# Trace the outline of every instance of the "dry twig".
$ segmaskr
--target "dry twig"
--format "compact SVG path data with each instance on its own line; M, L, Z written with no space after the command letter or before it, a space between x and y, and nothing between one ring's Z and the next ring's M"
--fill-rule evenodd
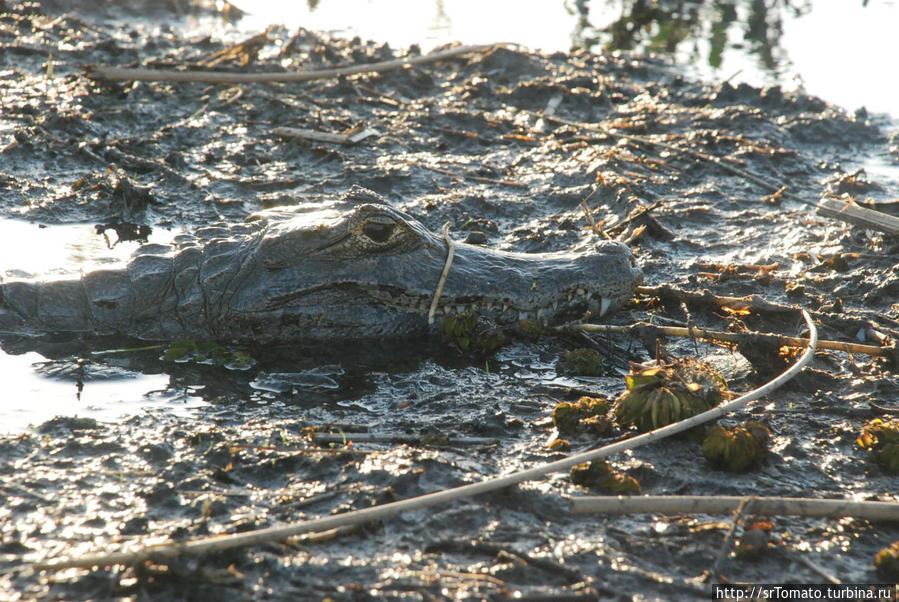
M571 499L572 512L576 514L590 514L594 513L611 514L732 514L745 502L742 514L777 515L836 518L849 516L869 520L899 521L899 503L890 502L808 498L721 496L584 496Z
M558 332L583 332L607 334L623 334L638 337L641 329L651 329L659 335L700 339L723 343L740 344L751 342L759 342L772 343L780 346L801 348L808 345L809 339L767 333L748 331L739 333L709 330L692 327L658 326L643 322L628 326L593 324L571 324L554 328ZM819 340L817 348L876 356L890 357L896 354L895 347L876 346L829 340Z
M476 52L497 46L497 44L461 46L421 56L403 58L386 61L353 65L339 68L294 72L235 73L212 71L167 70L138 68L122 68L110 66L87 66L84 73L92 79L114 81L147 81L227 83L280 82L298 82L333 78L366 73L378 73L413 65L425 64Z

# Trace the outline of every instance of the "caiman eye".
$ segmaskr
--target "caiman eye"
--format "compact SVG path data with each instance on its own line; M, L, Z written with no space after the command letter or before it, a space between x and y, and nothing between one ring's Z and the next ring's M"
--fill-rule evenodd
M371 240L376 243L383 244L388 242L393 236L396 229L396 224L392 222L367 221L362 228L362 233Z

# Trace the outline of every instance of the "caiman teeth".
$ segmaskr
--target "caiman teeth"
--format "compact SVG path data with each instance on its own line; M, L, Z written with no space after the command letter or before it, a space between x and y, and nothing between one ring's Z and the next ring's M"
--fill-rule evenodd
M608 311L612 303L610 299L601 296L600 301L599 316L601 317L605 315Z
M555 319L576 319L580 315L582 320L586 314L601 317L609 313L613 304L612 299L603 296L588 286L581 286L569 289L553 300L548 300L545 305L531 304L523 308L515 307L510 301L495 298L472 301L465 298L459 299L447 299L445 303L439 303L435 314L444 317L474 312L482 314L486 317L503 318L507 321L516 316L519 321L528 321L535 320L543 324L549 323ZM430 306L430 300L405 294L392 294L388 291L377 290L370 292L373 298L426 314Z

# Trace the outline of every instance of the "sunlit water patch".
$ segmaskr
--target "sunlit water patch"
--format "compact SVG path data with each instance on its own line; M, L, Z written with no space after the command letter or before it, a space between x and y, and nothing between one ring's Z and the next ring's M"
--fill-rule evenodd
M120 240L114 230L110 229L99 232L95 226L90 224L72 224L47 226L22 220L0 220L0 278L12 271L15 275L28 274L44 276L55 274L70 274L123 265L142 242L132 240ZM148 237L148 242L168 244L181 229L166 230L154 229Z
M144 374L127 370L110 369L79 376L77 369L64 370L58 362L51 362L35 351L16 356L0 352L0 372L3 376L3 392L0 398L0 433L22 432L57 416L74 416L102 421L115 421L144 410L160 410L181 413L206 404L189 391L169 388L169 376L164 374Z
M183 410L204 404L199 398L186 393L167 389L169 377L163 374L142 374L138 372L111 369L87 375L65 368L64 362L52 362L35 351L15 356L0 350L0 372L3 382L3 392L0 396L0 432L6 433L23 431L58 415L86 417L102 420L116 420L150 407ZM46 278L69 276L103 267L122 266L140 243L136 241L118 241L115 231L98 232L92 224L43 226L19 220L0 220L0 277L32 275ZM155 230L149 237L150 242L167 243L178 231Z

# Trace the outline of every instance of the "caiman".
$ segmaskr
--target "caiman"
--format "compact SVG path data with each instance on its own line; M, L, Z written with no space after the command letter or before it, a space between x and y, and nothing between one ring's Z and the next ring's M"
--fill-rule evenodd
M117 333L147 340L190 339L266 343L382 337L405 337L429 332L429 310L446 264L450 263L437 304L436 317L472 312L501 326L531 319L549 325L591 314L599 317L629 299L643 276L630 251L622 244L609 241L598 242L590 252L529 254L496 250L449 240L430 231L371 191L355 187L337 203L278 208L256 213L239 225L218 224L199 229L194 236L178 235L171 245L146 244L138 248L124 268L95 270L73 279L8 279L0 283L0 331L28 333L61 332ZM452 245L452 261L446 261Z

